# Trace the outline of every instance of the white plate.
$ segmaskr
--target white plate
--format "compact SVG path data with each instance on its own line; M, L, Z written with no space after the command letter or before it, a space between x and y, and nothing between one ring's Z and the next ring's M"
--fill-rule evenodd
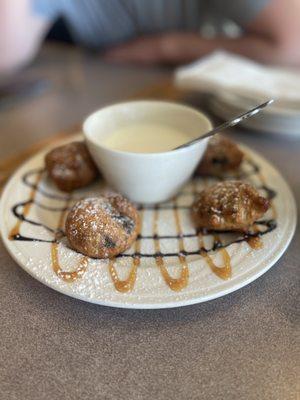
M232 244L222 250L211 252L208 259L199 254L199 238L196 234L191 220L188 207L193 200L195 190L199 190L213 181L199 179L189 183L174 201L162 204L155 208L145 208L142 212L143 216L142 238L123 256L114 261L87 259L68 248L63 238L58 245L46 241L52 241L54 236L52 232L44 228L41 224L55 230L62 213L61 209L67 206L67 196L54 188L43 173L36 192L30 185L36 181L39 174L34 172L43 168L43 157L46 152L41 152L24 164L12 177L4 190L1 203L1 231L4 243L11 255L22 268L35 278L46 285L64 294L86 301L103 305L130 308L164 308L188 305L210 300L234 291L256 279L270 268L284 252L292 238L296 223L296 207L292 193L282 177L268 162L247 148L247 155L260 167L260 172L255 171L247 161L242 168L253 173L247 178L258 187L266 185L278 192L270 209L264 219L276 219L277 228L262 236L263 248L256 250L252 249L246 241ZM88 264L82 277L72 282L66 282L56 275L53 269L53 258L57 249L60 266L65 271L72 271L82 260ZM13 212L24 214L24 206L13 207L18 203L27 202L31 197L36 202L31 204L26 217L30 222L22 221L19 232L23 237L37 237L40 241L9 240L9 234L18 221ZM224 280L214 273L208 264L211 259L217 266L221 266L226 253L231 257L231 279ZM93 187L73 193L73 199L96 194L106 190L105 185L98 182ZM131 280L132 290L119 293L113 280L125 280L131 271L131 278L137 277ZM214 235L205 235L203 238L206 248L211 247ZM158 246L161 253L166 254L162 258L163 267L158 266L159 260L152 256L158 251ZM230 234L221 234L220 239L223 243L237 239ZM135 268L132 256L133 251L147 256L138 257L136 262L141 264ZM174 290L179 283L169 278L180 278L183 288L179 291ZM153 232L156 215L157 237L153 237ZM183 239L169 238L177 235L179 230ZM179 256L180 245L184 247L184 252ZM168 275L168 285L163 275Z
M254 117L246 120L242 122L242 125L251 129L282 135L288 135L300 137L300 110L296 110L276 108L276 102L274 105L266 109L261 113ZM210 109L218 116L225 120L231 119L232 117L244 112L245 112L254 106L253 100L235 96L227 93L216 96L212 96L209 103L210 105Z

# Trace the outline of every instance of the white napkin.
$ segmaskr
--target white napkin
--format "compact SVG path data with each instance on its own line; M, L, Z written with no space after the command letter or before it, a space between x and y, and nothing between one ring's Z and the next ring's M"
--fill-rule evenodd
M175 73L175 81L176 85L182 88L191 89L216 94L220 94L224 91L231 94L248 98L257 102L266 100L272 98L277 100L276 107L288 107L300 109L300 71L284 68L265 66L243 57L224 52L218 51L189 65L178 68Z

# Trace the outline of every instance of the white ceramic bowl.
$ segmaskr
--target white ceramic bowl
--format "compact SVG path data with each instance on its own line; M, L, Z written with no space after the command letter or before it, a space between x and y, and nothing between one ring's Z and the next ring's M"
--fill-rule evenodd
M108 106L93 113L84 121L83 130L88 147L95 161L103 175L112 188L134 201L140 203L155 203L167 200L176 194L191 176L202 157L207 145L207 139L186 148L173 151L154 153L139 153L116 151L101 144L106 138L117 129L133 123L147 122L166 125L187 132L192 139L206 132L212 128L211 122L204 114L190 107L174 103L159 101L131 101Z

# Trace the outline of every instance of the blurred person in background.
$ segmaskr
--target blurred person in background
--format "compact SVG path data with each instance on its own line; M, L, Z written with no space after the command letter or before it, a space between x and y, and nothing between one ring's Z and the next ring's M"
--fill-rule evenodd
M300 66L300 0L0 0L0 74L19 68L33 59L47 33L57 19L62 18L74 43L98 51L104 59L119 62L146 64L179 64L189 62L218 49L222 49L248 57L264 63L293 66ZM215 20L231 20L241 28L241 34L237 37L227 37L221 34L210 37L201 33L200 29L208 19Z

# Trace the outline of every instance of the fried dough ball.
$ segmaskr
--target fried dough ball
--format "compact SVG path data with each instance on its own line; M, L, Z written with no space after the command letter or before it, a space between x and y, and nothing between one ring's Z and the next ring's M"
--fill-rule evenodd
M50 177L59 189L66 192L70 192L88 185L95 179L98 174L97 169L84 142L74 142L55 148L46 155L45 160L46 168Z
M227 138L220 135L216 135L211 138L209 142L205 153L198 167L197 166L196 174L200 175L209 176L220 176L227 172L233 171L238 169L241 164L243 160L244 154L239 148L236 143Z
M204 189L198 196L192 207L192 216L197 228L210 230L223 231L238 231L247 232L253 223L264 215L270 205L269 200L260 195L256 189L250 184L240 181L224 181Z
M135 240L138 234L140 226L139 214L135 207L126 199L119 195L117 196L88 198L80 201L75 204L70 211L66 219L65 228L66 234L71 248L85 255L95 258L111 258L121 253L130 247Z

